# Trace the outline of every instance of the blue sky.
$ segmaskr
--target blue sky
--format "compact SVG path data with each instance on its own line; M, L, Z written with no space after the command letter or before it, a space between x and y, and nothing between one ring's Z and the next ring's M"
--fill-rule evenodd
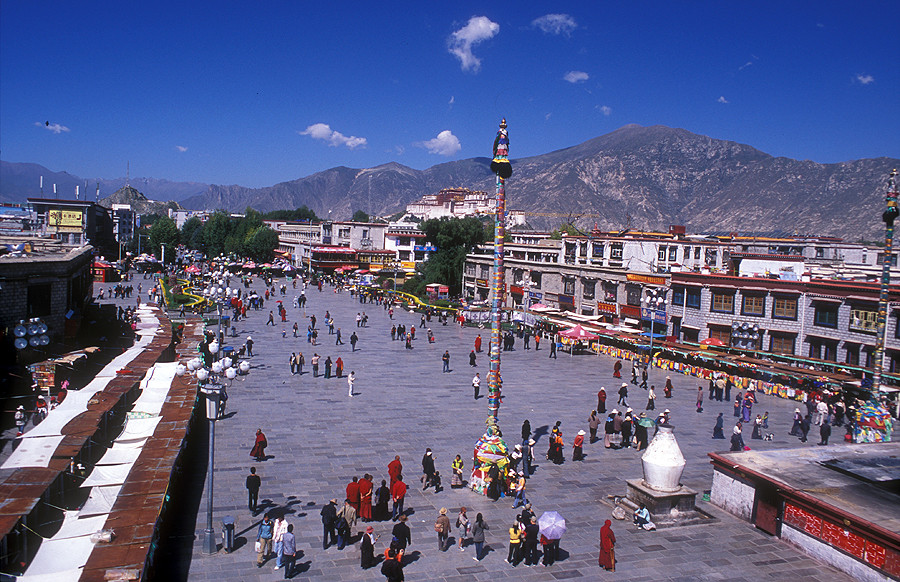
M518 2L514 3L428 2L69 2L5 0L0 4L0 157L6 161L35 163L88 178L122 177L129 161L132 176L260 187L301 177L338 165L363 168L394 161L419 169L447 161L489 155L500 117L508 118L512 158L537 155L577 144L628 124L677 126L696 133L746 143L772 155L826 162L884 156L899 157L900 36L896 32L900 2Z

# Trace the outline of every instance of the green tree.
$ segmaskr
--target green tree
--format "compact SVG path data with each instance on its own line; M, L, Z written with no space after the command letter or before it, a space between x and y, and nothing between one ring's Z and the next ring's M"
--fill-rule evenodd
M188 248L201 251L203 239L202 238L203 224L199 218L195 216L187 220L182 227L181 232L182 241Z
M246 255L258 262L268 262L272 260L273 256L273 251L278 247L279 241L278 234L273 230L264 224L252 231L244 242L243 248Z
M466 255L476 246L486 241L487 233L481 221L473 217L462 219L446 218L432 219L422 222L418 227L426 234L426 240L437 246L437 250L421 268L425 283L442 283L448 286L451 295L459 295L461 291L462 270Z
M203 242L206 247L206 253L209 258L216 257L225 251L225 242L231 231L230 217L222 211L217 211L210 216L203 228Z
M556 240L560 240L564 234L572 236L582 236L585 234L570 223L566 223L558 228L551 232L550 239Z
M174 262L176 253L176 247L180 241L180 233L175 223L175 221L167 217L161 217L155 221L149 232L150 240L150 245L157 257L162 257L161 252L162 245L165 245L165 251L166 255L163 260L167 263Z
M263 220L294 221L308 221L312 222L321 220L311 209L304 205L294 210L279 210L271 211L262 215Z
M361 210L356 210L352 216L351 221L356 222L369 222L370 218L369 214Z

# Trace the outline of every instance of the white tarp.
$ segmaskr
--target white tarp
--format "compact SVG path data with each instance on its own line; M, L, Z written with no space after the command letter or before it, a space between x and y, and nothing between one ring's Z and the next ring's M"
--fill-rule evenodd
M159 416L148 418L130 418L126 420L125 426L121 434L115 439L115 443L131 441L137 439L151 437L161 419Z
M58 582L64 580L77 580L81 575L83 567L95 545L89 540L92 534L102 529L108 516L104 515L80 519L75 511L65 513L63 524L59 531L51 538L43 540L25 575L16 578L17 580L29 582Z
M55 452L58 446L64 437L62 435L37 438L21 439L18 446L3 465L3 469L10 469L26 467L45 467L49 465L50 459Z
M110 380L115 377L117 371L125 367L137 357L151 342L158 326L158 320L149 309L140 309L138 313L142 322L153 327L140 336L133 346L110 362L84 389L68 391L65 400L56 408L50 411L46 419L23 435L20 439L24 442L14 451L1 468L46 467L49 463L49 456L45 458L33 454L34 449L24 446L28 440L61 435L61 429L74 418L87 410L87 403L96 393L105 389ZM172 367L174 375L174 363Z
M132 411L158 415L165 401L174 379L177 362L157 364L152 367L141 383L142 393L132 406Z
M101 459L95 464L99 466L135 463L141 451L141 447L135 447L123 446L119 444L115 444L112 448L108 449Z
M83 487L99 487L113 485L123 485L132 467L132 464L115 465L96 466L82 484Z
M111 486L93 487L87 500L84 505L78 513L82 518L90 516L95 516L109 513L116 500L119 493L122 487L121 485L113 485Z

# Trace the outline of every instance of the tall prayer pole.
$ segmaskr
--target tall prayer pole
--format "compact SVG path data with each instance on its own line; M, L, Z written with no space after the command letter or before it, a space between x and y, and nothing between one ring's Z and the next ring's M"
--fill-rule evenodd
M892 251L894 222L898 215L898 194L895 182L897 171L893 170L890 175L886 197L886 208L882 216L884 222L886 226L884 254L879 305L877 316L877 338L874 357L872 395L877 395L880 388L883 366L883 357L889 294L890 274L892 259Z
M490 368L488 378L488 398L489 414L496 424L498 417L502 382L500 372L501 345L502 339L502 311L506 289L504 263L505 213L505 181L511 176L512 170L508 155L509 142L505 117L501 122L494 142L491 169L496 175L496 209L494 235L494 260L492 276L492 285L493 297L491 313L492 327L490 347Z

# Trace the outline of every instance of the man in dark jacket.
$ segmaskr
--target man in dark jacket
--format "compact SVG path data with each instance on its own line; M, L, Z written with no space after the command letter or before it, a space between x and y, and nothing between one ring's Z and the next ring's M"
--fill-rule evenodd
M537 546L539 535L539 528L536 522L536 518L532 517L525 529L525 566L536 566L538 562L538 557Z
M826 419L823 423L820 428L820 435L821 439L818 445L828 445L828 441L832 431L830 423Z
M333 499L323 507L320 513L322 520L324 530L323 539L323 549L327 549L331 545L337 543L336 529L337 519L336 499Z
M246 478L246 487L248 490L248 504L249 510L255 513L257 509L258 496L261 483L261 478L256 473L255 467L250 467L250 474Z
M433 483L435 471L434 459L430 448L427 448L422 460L422 467L424 475L423 484L424 482L423 491L429 487Z
M395 550L389 548L387 558L383 563L381 570L381 573L386 576L387 582L401 582L404 580L404 576L402 566L398 560Z

